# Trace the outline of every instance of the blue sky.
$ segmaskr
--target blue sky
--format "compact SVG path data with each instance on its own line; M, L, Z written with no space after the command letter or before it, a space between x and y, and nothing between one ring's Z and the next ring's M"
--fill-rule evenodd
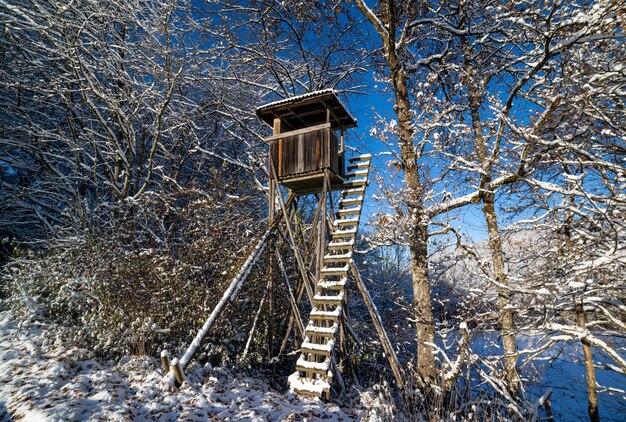
M387 163L393 157L385 153L391 152L397 155L398 151L396 144L387 145L378 138L371 136L370 131L376 125L377 115L388 121L397 119L393 109L392 94L384 89L384 82L376 82L372 74L364 76L368 88L366 94L348 94L345 104L353 115L358 121L359 126L349 131L346 141L348 147L356 148L361 153L369 153L373 155L372 164L373 168L370 174L370 184L364 206L363 223L368 226L372 215L379 210L379 203L373 199L371 195L381 195L380 187L375 180L376 175L390 174ZM480 205L472 205L463 208L452 214L455 218L454 226L459 229L473 241L483 240L487 237L487 233ZM402 178L398 175L396 183L402 182ZM388 177L384 177L386 182L393 183ZM389 209L382 211L392 213Z

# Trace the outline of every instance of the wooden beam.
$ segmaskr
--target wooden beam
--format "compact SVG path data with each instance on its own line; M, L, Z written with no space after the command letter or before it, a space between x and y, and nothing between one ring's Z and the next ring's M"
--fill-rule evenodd
M307 289L307 293L311 304L313 303L313 293L311 289L310 282L304 263L302 259L300 251L296 242L286 209L285 204L283 200L282 195L277 195L281 209L283 218L288 232L291 246L293 251L303 280ZM270 162L270 170L272 175L276 178L276 171L271 161Z
M288 292L288 296L294 317L296 322L302 338L304 338L304 326L298 309L298 305L292 291L288 276L281 256L277 247L276 250L276 254L278 261L279 267L283 276L283 280Z
M294 314L290 312L290 317L288 323L286 333L283 339L279 353L280 356L286 347L289 337L293 325L294 319ZM299 305L301 301L305 288L303 283L298 287L298 291L296 299L296 304ZM304 337L301 338L304 339Z
M397 356L383 326L382 321L374 303L358 271L354 262L350 260L350 269L355 279L357 285L362 295L371 318L373 322L386 355L399 388L403 388L405 384L403 371L398 361Z
M326 183L329 194L330 214L330 215L334 217L335 216L334 205L332 195L332 187L330 179L330 171L329 169L325 169L324 176L324 182Z
M170 355L169 351L165 350L164 349L161 353L161 361L164 368L165 373L167 374L170 370L171 364L170 359Z
M331 125L330 123L323 123L323 124L307 127L302 129L274 134L264 139L265 142L268 142L283 138L291 137L316 131L326 129L330 129Z
M302 119L302 115L301 113L299 114L295 113L290 107L287 107L287 110L294 115L303 126L307 126L307 123Z
M324 255L326 231L326 208L327 196L326 185L324 184L322 193L321 194L320 206L321 210L320 215L321 215L321 219L317 236L316 250L317 262L315 272L316 288L315 290L317 294L317 283L320 279L321 271L323 267L324 263L323 259Z
M268 257L267 286L267 290L264 294L263 299L269 294L268 303L268 318L267 331L268 357L271 361L273 357L273 304L273 257L271 252ZM269 201L268 224L273 224L275 215L275 195L282 196L277 177L269 177ZM244 351L244 358L247 354L247 348L256 327L259 315L263 306L263 300L255 317L246 348ZM273 121L273 135L281 134L281 117L275 117ZM279 145L278 152L279 169L282 163L281 150L281 145ZM271 235L268 241L270 252L273 248L273 243L274 237ZM273 157L271 157L271 146L269 161L271 167L273 164Z
M309 234L309 238L306 245L307 249L313 251L310 259L308 269L312 266L315 256L316 252L315 247L317 244L317 236L316 234L319 226L318 221L319 223L319 216L321 211L322 197L316 194L315 196L318 201L316 211L314 217L312 221L312 226Z
M171 366L176 383L176 386L180 386L184 383L185 377L183 369L178 359L179 358L174 358L171 362Z
M281 133L281 118L279 117L274 117L273 124L273 135L276 135Z
M344 125L341 119L332 111L331 107L329 107L325 101L321 101L324 106L326 107L327 113L327 120L329 123L330 119L330 115L332 115L333 119L337 122L343 132L344 128L345 129Z
M263 307L268 293L267 287L264 292L257 311L253 320L253 323L249 332L248 338L243 352L240 358L241 362L245 360L248 354L251 344L254 332L255 332L258 321L262 312Z

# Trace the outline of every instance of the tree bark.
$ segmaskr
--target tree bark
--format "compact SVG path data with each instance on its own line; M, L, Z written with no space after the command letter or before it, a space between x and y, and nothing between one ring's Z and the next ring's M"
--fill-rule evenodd
M497 221L497 215L495 205L495 193L491 185L491 172L495 157L489 157L487 150L487 141L483 135L483 127L480 112L483 92L480 87L488 82L486 81L479 82L472 61L470 60L471 54L466 39L461 42L465 65L464 83L467 87L472 127L475 143L476 155L483 172L480 181L480 195L483 205L482 209L488 231L489 245L492 261L493 272L498 298L497 302L502 339L504 356L505 378L511 392L515 395L519 394L520 380L516 368L518 356L516 349L513 312L511 305L507 274L505 268L501 237Z
M591 345L587 339L583 338L581 341L584 357L586 381L588 396L588 413L591 422L599 422L600 420L598 407L595 371L593 362ZM577 325L584 330L586 329L586 318L582 301L582 300L576 302L575 307Z
M436 370L434 358L434 328L432 308L431 288L428 273L428 218L424 209L423 198L424 192L419 173L418 156L413 143L413 129L407 75L397 50L395 33L397 29L395 2L391 0L381 1L379 20L362 0L357 0L357 6L373 25L381 39L384 53L395 98L394 110L398 119L398 141L401 153L402 163L406 186L409 190L408 207L413 222L409 234L409 247L411 259L412 282L416 323L418 373L424 382L431 383L436 380Z
M588 339L582 337L581 342L583 351L585 367L585 374L588 397L588 413L591 422L600 422L597 396L597 387L591 345ZM577 300L574 297L576 319L576 323L581 330L586 330L586 316L584 310L583 299ZM566 256L573 257L574 247L570 227L572 217L571 213L566 220L564 229L565 241L568 253ZM573 198L570 198L570 202L573 202Z
M520 380L516 368L518 356L516 349L514 323L509 291L507 287L508 285L507 274L505 269L501 238L498 226L495 208L495 194L491 191L485 191L483 194L483 211L488 231L489 241L489 245L491 252L494 277L497 283L496 287L498 298L497 302L501 327L501 332L503 345L505 366L505 377L508 385L512 393L518 394L520 386Z

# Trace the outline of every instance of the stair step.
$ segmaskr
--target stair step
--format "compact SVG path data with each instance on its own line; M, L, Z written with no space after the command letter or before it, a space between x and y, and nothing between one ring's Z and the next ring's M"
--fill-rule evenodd
M320 273L324 276L333 275L341 275L345 276L347 273L349 269L349 265L344 265L346 266L338 267L329 267L325 266L325 267L321 269Z
M361 212L361 206L359 205L360 206L349 208L343 208L338 210L337 213L338 216L353 215L362 213Z
M350 228L352 229L341 230L337 230L331 234L331 235L333 239L338 238L354 237L356 234L356 228Z
M351 226L358 225L359 221L359 217L352 217L354 218L338 219L333 222L333 223L336 227Z
M365 191L365 186L361 186L361 187L342 189L341 194L342 198L344 198L350 196L359 195L363 195Z
M357 187L361 186L365 186L367 183L367 178L358 178L354 179L345 180L343 186Z
M369 171L368 167L363 169L357 170L347 172L344 176L344 179L348 179L356 177L361 177L359 176L367 177Z
M324 263L329 262L344 262L342 263L349 262L352 257L353 253L354 252L350 251L348 253L342 254L338 254L334 255L328 254L324 256Z
M296 393L313 397L319 397L323 396L328 398L330 394L330 383L324 380L318 379L314 380L300 375L301 374L297 371L288 377L288 382L291 390ZM328 377L330 381L332 381L332 377Z
M311 337L312 336L320 336L331 337L335 336L338 330L339 324L334 324L330 327L321 327L315 326L310 321L305 330L305 336Z
M327 375L327 373L330 369L330 359L326 359L325 361L320 363L316 362L311 362L307 361L304 355L301 355L296 364L296 370L303 372L310 372L317 373L323 375Z
M349 160L350 163L357 162L355 161L360 161L371 160L371 154L361 154L363 155L352 156Z
M361 204L364 200L363 196L358 196L356 197L344 198L339 200L338 203L339 206L348 205Z
M351 240L347 242L337 242L333 241L329 243L327 249L330 251L334 250L351 249L354 245L354 239Z
M330 295L326 296L318 293L313 298L314 306L318 308L318 305L335 305L340 306L346 294L342 291L337 295Z
M316 354L330 357L331 354L334 348L335 342L334 338L330 340L325 344L321 344L310 342L307 337L301 345L300 349L302 353Z
M370 161L360 161L358 162L352 163L347 166L347 170L350 171L361 168L369 168L370 166Z
M347 277L343 277L343 278L337 281L333 280L322 280L317 283L317 285L319 288L331 290L343 290L345 287L347 283Z
M330 320L334 322L338 322L342 312L342 307L338 307L332 311L323 311L316 308L313 308L310 314L311 319L322 320Z

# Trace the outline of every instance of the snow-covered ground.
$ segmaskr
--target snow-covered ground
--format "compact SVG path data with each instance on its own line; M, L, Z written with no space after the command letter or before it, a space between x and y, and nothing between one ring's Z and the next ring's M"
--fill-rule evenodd
M135 420L177 420L204 421L208 420L303 421L329 420L333 421L366 420L387 420L392 410L388 401L382 400L376 391L367 391L343 397L341 405L314 400L308 400L275 391L261 380L233 374L224 369L192 365L187 374L190 382L177 391L162 387L162 371L159 360L149 357L124 359L120 362L104 363L95 359L88 349L67 349L57 343L55 326L34 320L19 327L8 311L0 312L0 421ZM530 400L553 388L552 405L557 420L587 420L584 373L578 344L567 344L545 353L535 364L538 380L527 384ZM623 376L603 369L604 360L597 354L600 414L603 420L616 421L626 420L626 395L623 391ZM534 336L521 336L519 347L535 344ZM479 352L493 342L477 340L474 344L474 352ZM615 338L615 342L626 341Z
M192 421L221 420L298 421L331 420L344 421L356 419L368 413L359 402L353 407L341 408L335 404L326 404L318 400L302 400L290 394L281 394L272 390L260 380L236 376L223 369L194 366L188 373L190 380L178 391L168 391L161 388L162 372L156 359L146 357L129 359L109 364L98 363L88 349L67 349L55 344L55 335L50 326L36 322L18 328L8 312L0 312L0 420L45 421L89 420L179 420Z

